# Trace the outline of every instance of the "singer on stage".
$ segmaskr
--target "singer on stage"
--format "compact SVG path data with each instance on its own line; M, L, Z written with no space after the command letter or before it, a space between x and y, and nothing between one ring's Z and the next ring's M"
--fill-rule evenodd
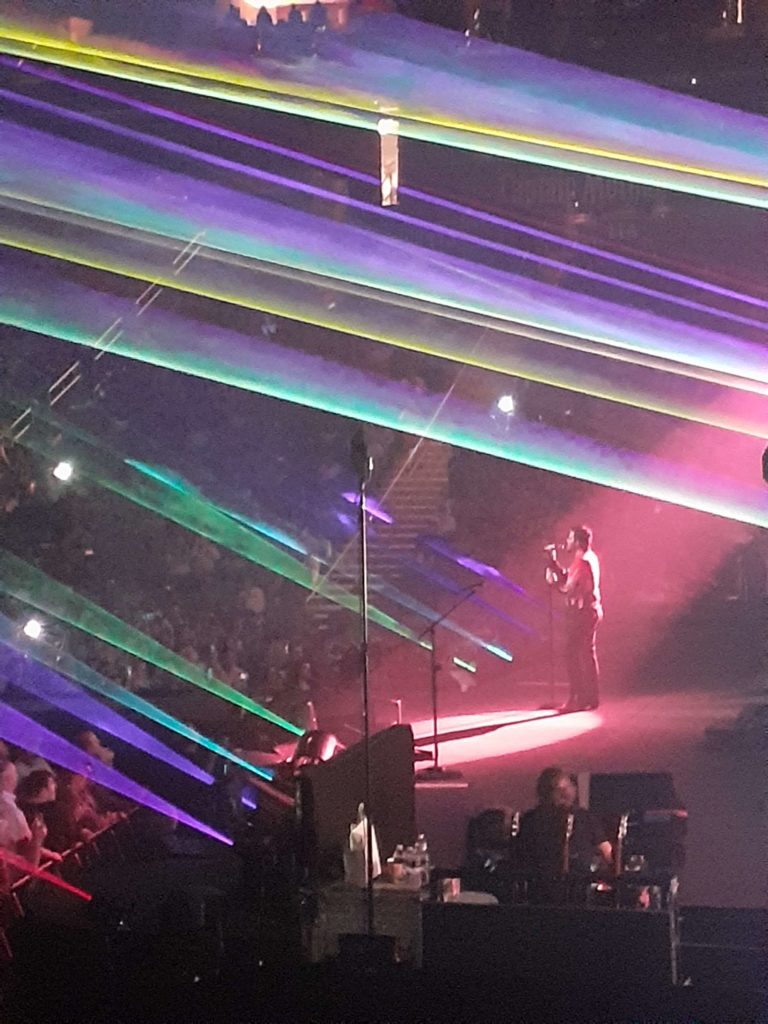
M596 633L603 616L600 589L600 565L598 557L592 548L592 532L589 527L582 525L573 528L568 535L565 548L574 557L567 571L558 561L556 545L547 545L550 561L547 568L547 580L566 596L566 627L565 658L570 690L569 699L561 710L566 712L597 708L599 701L599 670L596 649Z

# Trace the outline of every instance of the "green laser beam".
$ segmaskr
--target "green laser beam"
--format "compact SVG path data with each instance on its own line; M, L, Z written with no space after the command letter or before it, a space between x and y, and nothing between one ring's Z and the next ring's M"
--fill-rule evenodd
M151 265L131 256L116 262L109 252L101 259L95 240L86 245L59 237L54 249L36 233L25 233L23 239L0 231L0 240L13 247L55 257L106 272L152 282L183 292L250 308L437 357L700 424L762 438L764 431L762 418L745 410L725 410L692 402L668 387L666 395L604 379L602 374L553 366L520 350L501 349L485 334L469 346L464 327L470 325L636 366L768 396L768 384L707 365L692 365L658 357L647 350L612 348L600 342L464 311L392 293L379 294L375 290L316 275L296 277L292 267L284 270L221 254L215 258L223 263L217 276L209 261L204 272L191 263L184 269L185 279L169 271L158 254ZM0 311L6 322L23 326L26 318L18 314L19 289ZM353 298L354 302L335 303L332 314L328 311L326 293L328 287ZM253 263L259 273L267 273L266 286L254 296ZM237 290L233 266L244 270L250 265L250 278ZM301 293L285 291L301 280ZM436 316L447 322L436 328L431 318ZM371 325L371 310L381 324ZM7 311L9 302L17 313Z
M0 590L47 614L161 669L176 677L227 701L295 735L302 735L302 729L258 704L228 685L208 675L201 669L86 598L6 550L0 549Z
M598 303L599 312L578 316L568 305L570 292L558 297L561 307L552 310L551 299L531 303L525 288L540 287L512 277L471 298L467 287L485 281L480 267L446 267L445 279L436 289L430 267L437 257L411 245L400 246L390 253L398 265L407 259L421 260L412 275L382 277L344 258L344 243L352 244L357 233L341 238L329 256L317 251L315 217L301 220L305 234L299 242L290 233L277 245L274 234L254 237L243 230L221 229L211 224L212 208L198 211L197 221L189 216L190 200L169 199L161 209L156 198L147 194L143 203L116 195L99 199L75 185L65 201L50 198L55 189L48 174L34 186L48 197L44 200L4 188L0 201L14 209L25 227L21 235L6 226L0 240L7 245L141 279L248 308L254 308L395 344L364 326L371 317L359 314L352 327L343 324L350 311L335 306L331 317L324 302L320 309L306 308L306 296L284 292L300 282L351 296L387 304L387 317L396 306L553 345L767 395L768 378L753 358L742 368L743 357L734 356L730 337L699 331L697 344L676 344L669 356L668 337L697 331L672 321L630 312L631 335L612 304ZM194 266L201 254L182 268L189 283L182 282L180 268L168 271L157 250L171 240L182 246L204 235L203 255L249 275L236 289L233 271L207 262L204 276ZM437 341L416 350L466 362L466 338L462 335L446 353L446 343ZM270 287L284 289L279 300L265 296L255 302L251 277L254 267L270 277ZM502 373L515 364L515 358L492 347L483 366ZM114 241L83 240L81 227L123 239L122 262L116 261ZM38 221L53 210L56 223L51 235L57 239L54 247ZM135 251L140 242L154 246L150 263ZM73 238L63 230L63 224L74 225ZM262 203L253 212L262 217L266 214ZM408 324L402 333L413 335L413 324ZM426 272L431 283L419 285ZM102 256L94 256L100 243Z
M170 487L118 458L114 459L114 468L109 470L106 453L92 451L78 459L78 472L97 484L210 540L314 593L317 589L310 570L295 558L272 542L240 523L190 488ZM369 616L372 622L412 642L418 642L414 632L374 606L369 606ZM326 584L319 593L330 601L354 612L359 611L359 598L342 588ZM41 455L51 457L53 447L34 424L21 439L23 444Z
M7 641L26 655L88 689L146 718L263 779L271 780L272 774L251 764L138 695L117 684L67 652L56 649L40 641L26 641L19 633L18 627L5 616L0 615L0 639Z
M371 380L360 373L319 358L293 353L290 366L279 347L263 344L255 348L250 340L230 332L212 332L218 336L208 339L175 317L173 329L154 327L150 337L119 336L109 351L123 356L357 420L473 450L548 471L753 525L768 526L764 496L760 488L749 488L649 456L625 450L615 450L574 435L518 423L512 435L500 438L491 431L486 413L480 416L474 406L455 410L441 406L437 417L435 400L419 399L406 388ZM71 320L62 324L39 320L32 330L96 349L98 344L85 329L73 329Z

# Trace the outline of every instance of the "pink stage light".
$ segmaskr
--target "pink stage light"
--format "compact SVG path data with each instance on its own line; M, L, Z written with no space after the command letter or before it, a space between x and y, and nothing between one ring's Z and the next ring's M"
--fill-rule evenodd
M440 763L444 766L455 766L474 763L545 747L565 741L597 728L603 723L600 713L589 711L560 715L556 711L534 711L470 715L439 719L440 733L465 731L475 728L481 729L493 724L494 720L511 723L476 736L440 742ZM420 730L432 734L431 722L425 721L412 724L415 735Z
M523 723L534 720L556 716L557 712L552 710L515 710L442 717L438 718L438 725L440 732L440 736L477 729ZM423 742L433 736L433 722L431 718L410 723L416 742Z

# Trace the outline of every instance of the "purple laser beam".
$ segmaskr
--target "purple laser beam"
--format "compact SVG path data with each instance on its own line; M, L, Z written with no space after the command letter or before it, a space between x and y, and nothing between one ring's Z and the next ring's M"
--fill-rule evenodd
M705 304L546 257L410 216L390 208L386 210L327 190L297 182L176 143L160 139L77 112L69 111L52 104L0 90L0 94L21 104L48 110L66 118L77 120L230 170L361 210L367 214L384 217L468 243L672 304L760 329L766 328L764 322L712 307ZM768 302L733 290L574 241L416 190L403 187L399 191L420 201L587 254L741 302L768 309ZM24 72L86 92L256 148L369 184L378 185L378 179L366 174L208 123L97 87L75 82L54 72L25 68ZM8 59L0 57L0 63L16 67Z
M373 517L378 519L386 524L391 525L394 521L393 519L374 498L368 497L366 503L366 508L368 513ZM342 498L350 504L358 504L359 500L355 493L350 491L342 493Z
M207 784L214 782L212 776L100 702L84 693L75 685L58 673L34 660L31 656L15 650L5 642L0 641L0 675L23 690L67 712L98 729L123 740L153 757Z
M74 773L83 775L134 802L139 803L227 845L234 845L232 840L174 806L113 768L106 766L27 716L3 703L0 707L0 737Z

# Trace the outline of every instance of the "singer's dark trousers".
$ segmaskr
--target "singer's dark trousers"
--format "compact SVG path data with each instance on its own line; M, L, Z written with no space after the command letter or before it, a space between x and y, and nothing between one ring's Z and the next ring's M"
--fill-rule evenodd
M570 608L566 614L565 659L570 690L569 703L580 706L597 705L599 701L599 668L596 650L596 637L597 629L602 617L597 611L589 608L582 609Z

